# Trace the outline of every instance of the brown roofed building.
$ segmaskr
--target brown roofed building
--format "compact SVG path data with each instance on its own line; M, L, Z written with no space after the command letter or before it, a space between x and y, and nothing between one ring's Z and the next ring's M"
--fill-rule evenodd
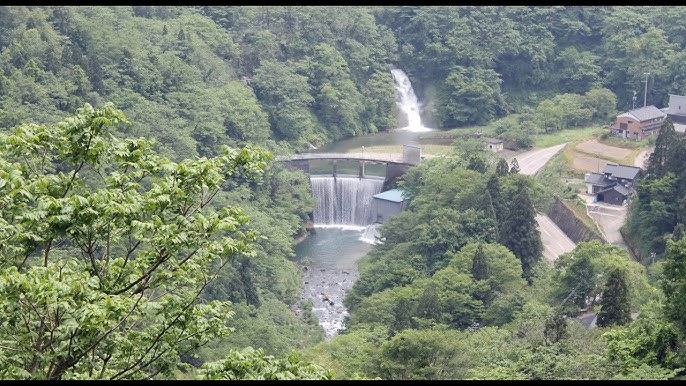
M625 113L618 115L615 121L611 126L611 134L622 138L636 140L643 140L651 135L657 135L664 120L667 116L667 114L654 106L650 105L642 108L631 110Z

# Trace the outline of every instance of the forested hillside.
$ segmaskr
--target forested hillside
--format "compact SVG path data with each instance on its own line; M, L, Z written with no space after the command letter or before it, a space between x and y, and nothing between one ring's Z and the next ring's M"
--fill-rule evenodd
M626 249L596 241L579 243L575 249L559 257L553 264L542 260L540 238L534 218L534 198L546 191L536 180L483 159L478 155L460 157L461 161L432 159L409 171L402 186L409 193L410 203L407 209L380 228L384 242L360 261L361 276L345 299L351 313L344 334L306 350L306 358L335 370L336 376L343 379L357 377L402 380L476 379L527 380L584 379L667 379L684 372L683 280L684 239L675 237L669 244L669 258L665 270L665 282L659 290L652 285L645 267L631 259ZM595 323L582 320L584 310L600 309Z
M625 226L626 230L635 242L638 248L638 252L642 259L648 260L652 253L663 258L667 251L668 240L680 238L684 231L683 227L686 222L686 160L686 138L681 134L676 133L670 117L662 126L655 143L655 149L650 157L645 179L640 182L637 188L638 198L631 207L630 215Z
M361 277L345 301L351 311L347 332L323 344L323 331L304 303L305 319L291 312L301 275L292 259L295 240L303 235L314 205L307 175L271 161L271 157L320 146L338 139L389 130L401 126L391 68L405 70L424 105L423 121L438 130L491 123L499 137L528 148L533 134L607 123L619 112L631 108L633 95L647 89L647 104L665 107L669 94L686 94L686 7L489 7L119 6L1 6L0 15L0 304L0 378L82 379L183 378L333 378L334 374L293 354L335 370L335 378L434 379L578 379L667 378L684 373L684 255L684 141L666 126L658 139L646 181L641 184L626 228L643 257L655 251L663 261L650 275L622 249L596 243L581 244L550 267L541 262L540 243L532 218L537 201L551 198L545 186L474 150L457 145L452 160L435 159L411 170L401 184L411 197L410 208L382 228L384 240L361 263ZM582 309L600 306L599 329L587 329L571 319Z
M125 134L156 138L162 151L175 159L216 153L219 144L240 145L250 142L277 148L276 142L288 149L306 147L308 143L321 144L343 136L352 136L395 127L395 91L389 70L394 57L395 41L391 32L377 23L369 11L360 8L184 7L2 7L0 17L0 49L2 53L1 104L0 127L11 127L30 118L39 122L48 122L72 112L85 101L96 106L106 101L115 103L134 123Z
M343 137L396 128L395 97L390 67L405 69L426 105L425 119L440 128L483 123L510 113L526 113L543 101L559 94L581 95L603 87L616 94L618 110L630 108L634 91L640 92L644 75L648 71L648 104L665 105L669 93L681 93L686 87L684 50L686 43L680 24L686 11L679 7L165 7L136 6L132 7L4 7L0 9L0 65L0 127L11 127L26 121L48 122L71 113L85 101L95 106L113 101L135 124L128 129L130 134L156 138L165 153L177 158L216 153L217 144L269 143L270 148L298 149ZM576 108L569 98L547 108L551 120Z

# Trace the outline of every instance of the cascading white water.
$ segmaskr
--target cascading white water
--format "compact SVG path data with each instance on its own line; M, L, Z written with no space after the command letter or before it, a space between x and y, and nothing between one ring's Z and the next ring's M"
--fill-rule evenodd
M319 231L299 245L301 257L304 253L303 248L314 255L311 269L306 270L303 276L304 283L300 291L300 299L310 298L313 302L312 310L325 332L325 340L331 339L342 329L348 313L342 301L346 290L350 289L358 276L355 261L367 253L374 240L376 224L374 224L373 195L380 193L384 182L384 178L360 178L356 176L323 176L311 175L310 180L312 194L317 203L313 213L314 228L340 228L344 229L327 229Z
M407 115L408 121L408 125L399 129L415 132L423 132L429 131L433 130L422 125L420 114L420 105L417 97L413 89L410 81L406 74L401 69L392 69L391 71L396 86L397 94L397 106Z
M310 179L312 194L317 203L313 213L314 228L335 228L320 230L296 247L297 256L308 258L310 267L303 273L303 284L300 290L300 300L311 299L313 303L312 310L325 331L325 340L329 340L345 327L344 322L348 314L343 301L346 290L350 289L359 276L355 262L370 251L371 245L379 242L379 233L375 222L372 196L381 192L384 180L380 178L361 178L354 176L320 176L312 175ZM398 94L397 102L400 109L407 114L409 125L400 129L405 132L402 136L416 136L410 132L424 132L433 130L422 125L420 115L420 105L409 80L403 70L396 69L392 71ZM298 312L298 306L294 305L295 311Z
M313 212L314 227L324 227L328 226L345 227L357 229L363 229L368 225L374 222L373 213L373 195L380 193L383 185L384 179L349 177L339 176L335 177L329 176L310 176L313 197L317 200L317 204Z

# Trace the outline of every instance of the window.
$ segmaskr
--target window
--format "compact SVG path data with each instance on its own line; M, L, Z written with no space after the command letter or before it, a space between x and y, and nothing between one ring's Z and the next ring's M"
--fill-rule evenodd
M377 218L376 222L378 223L382 223L383 221L383 215L381 214L377 214Z

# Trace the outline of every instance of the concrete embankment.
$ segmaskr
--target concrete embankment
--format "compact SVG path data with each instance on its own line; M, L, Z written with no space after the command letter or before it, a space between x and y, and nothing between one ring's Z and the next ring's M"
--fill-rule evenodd
M547 214L550 219L575 243L592 241L593 240L599 240L604 243L607 242L602 237L597 229L593 228L582 220L578 216L565 202L558 197L555 202L551 207ZM590 217L588 221L593 221Z

